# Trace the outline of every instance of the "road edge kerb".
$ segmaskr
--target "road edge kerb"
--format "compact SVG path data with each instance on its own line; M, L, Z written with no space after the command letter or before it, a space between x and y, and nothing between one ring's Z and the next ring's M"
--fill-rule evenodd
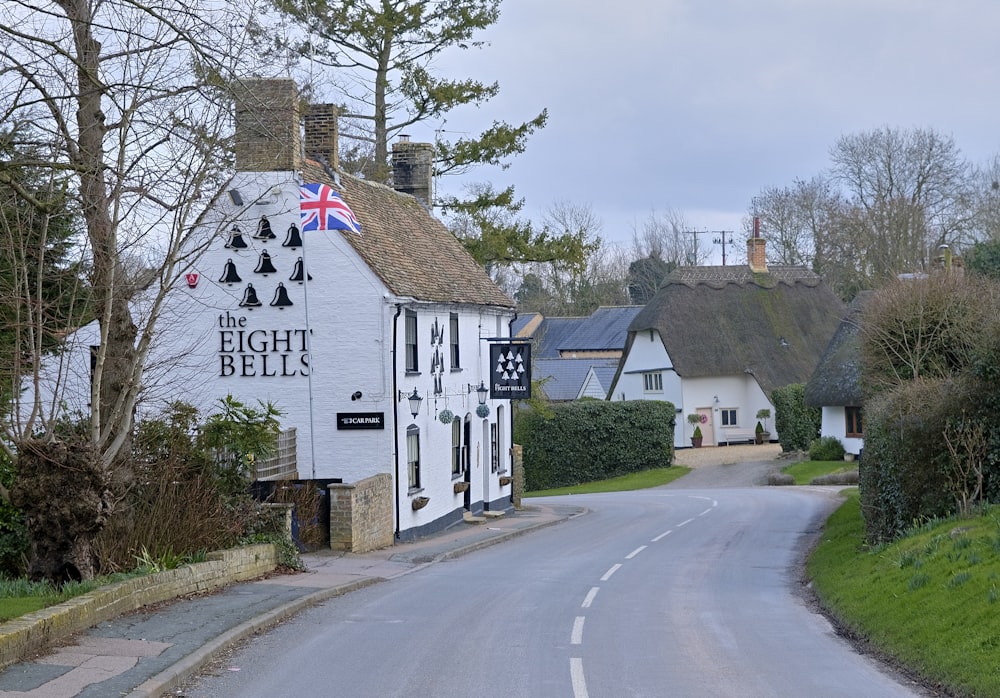
M373 577L327 589L323 589L287 603L231 629L209 642L135 688L125 698L156 698L179 687L208 663L219 652L261 630L290 617L310 606L388 580L384 577ZM515 529L490 538L461 546L426 561L413 562L414 568L408 572L416 571L436 562L455 559L464 555L546 527L561 523L588 513L589 509L581 507L577 511L565 516Z
M578 511L555 519L508 531L496 536L471 543L454 550L443 553L434 558L433 561L448 561L507 540L544 528L555 525L588 513L589 509L581 507Z
M291 601L230 629L173 664L163 671L144 682L127 694L127 698L157 698L167 691L173 690L203 667L219 652L261 630L288 618L309 607L335 597L386 581L384 577L370 577L327 589L322 589Z
M237 582L246 581L272 571L277 567L275 547L271 544L259 544L209 553L205 562L195 563L145 576L135 577L102 587L60 603L0 624L0 671L59 641L99 623L139 609L145 606L191 594L209 591Z

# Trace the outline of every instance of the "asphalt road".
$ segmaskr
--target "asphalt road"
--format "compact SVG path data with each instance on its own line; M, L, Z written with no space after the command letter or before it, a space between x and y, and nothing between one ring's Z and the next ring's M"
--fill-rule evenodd
M835 504L835 495L826 489L729 487L718 489L671 488L574 497L591 512L565 523L341 597L307 611L244 646L184 689L185 698L280 696L517 696L560 697L678 696L883 697L920 695L871 659L858 654L801 600L794 569L804 544Z

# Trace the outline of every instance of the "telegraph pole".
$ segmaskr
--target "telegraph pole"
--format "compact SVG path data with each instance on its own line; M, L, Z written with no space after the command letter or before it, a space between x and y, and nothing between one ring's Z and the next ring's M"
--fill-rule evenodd
M708 234L709 231L698 231L692 230L690 231L683 231L683 234L688 234L692 236L693 255L689 257L688 261L690 266L698 266L698 241L697 236L699 235Z
M727 245L733 244L733 231L713 231L713 234L717 235L717 237L713 238L713 243L717 245L721 245L722 251L722 266L726 266L726 249Z

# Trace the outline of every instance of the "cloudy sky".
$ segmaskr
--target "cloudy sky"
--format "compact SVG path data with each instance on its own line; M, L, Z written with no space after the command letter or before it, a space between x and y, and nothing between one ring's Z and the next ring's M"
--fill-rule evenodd
M428 124L426 133L413 132L413 140L432 140L434 127L458 134L487 127L494 119L523 122L548 107L549 125L533 137L526 152L505 172L477 171L470 179L513 185L527 201L526 213L534 219L556 200L591 205L602 221L604 239L628 242L634 225L654 210L675 209L697 230L738 230L752 197L764 187L791 185L796 178L810 178L827 167L829 149L841 135L889 126L931 128L951 137L969 160L980 163L1000 152L1000 1L983 0L504 0L501 21L484 34L491 46L446 57L437 64L444 75L500 81L502 93L477 112L452 113L445 124Z

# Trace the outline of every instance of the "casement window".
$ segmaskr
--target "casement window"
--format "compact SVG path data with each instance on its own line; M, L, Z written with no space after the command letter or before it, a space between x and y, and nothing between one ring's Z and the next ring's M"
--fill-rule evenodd
M450 369L455 370L461 368L460 358L459 335L459 319L457 314L451 312L449 320L449 330L450 362Z
M406 436L407 452L408 476L408 486L410 491L419 490L421 486L420 483L420 458L419 427L412 425L407 428Z
M862 407L845 407L846 425L846 437L859 438L863 436L862 411Z
M417 319L416 313L411 311L406 311L405 316L405 368L406 372L418 372Z
M643 374L644 392L650 393L655 392L659 393L663 391L662 374L661 372L649 372Z
M451 473L453 478L462 474L462 446L461 442L462 424L459 417L455 417L452 422L452 460Z
M734 427L738 426L737 417L737 410L733 408L720 409L721 426L726 427Z
M500 465L499 460L499 437L498 426L495 422L490 424L491 440L491 472L496 473L499 469Z

